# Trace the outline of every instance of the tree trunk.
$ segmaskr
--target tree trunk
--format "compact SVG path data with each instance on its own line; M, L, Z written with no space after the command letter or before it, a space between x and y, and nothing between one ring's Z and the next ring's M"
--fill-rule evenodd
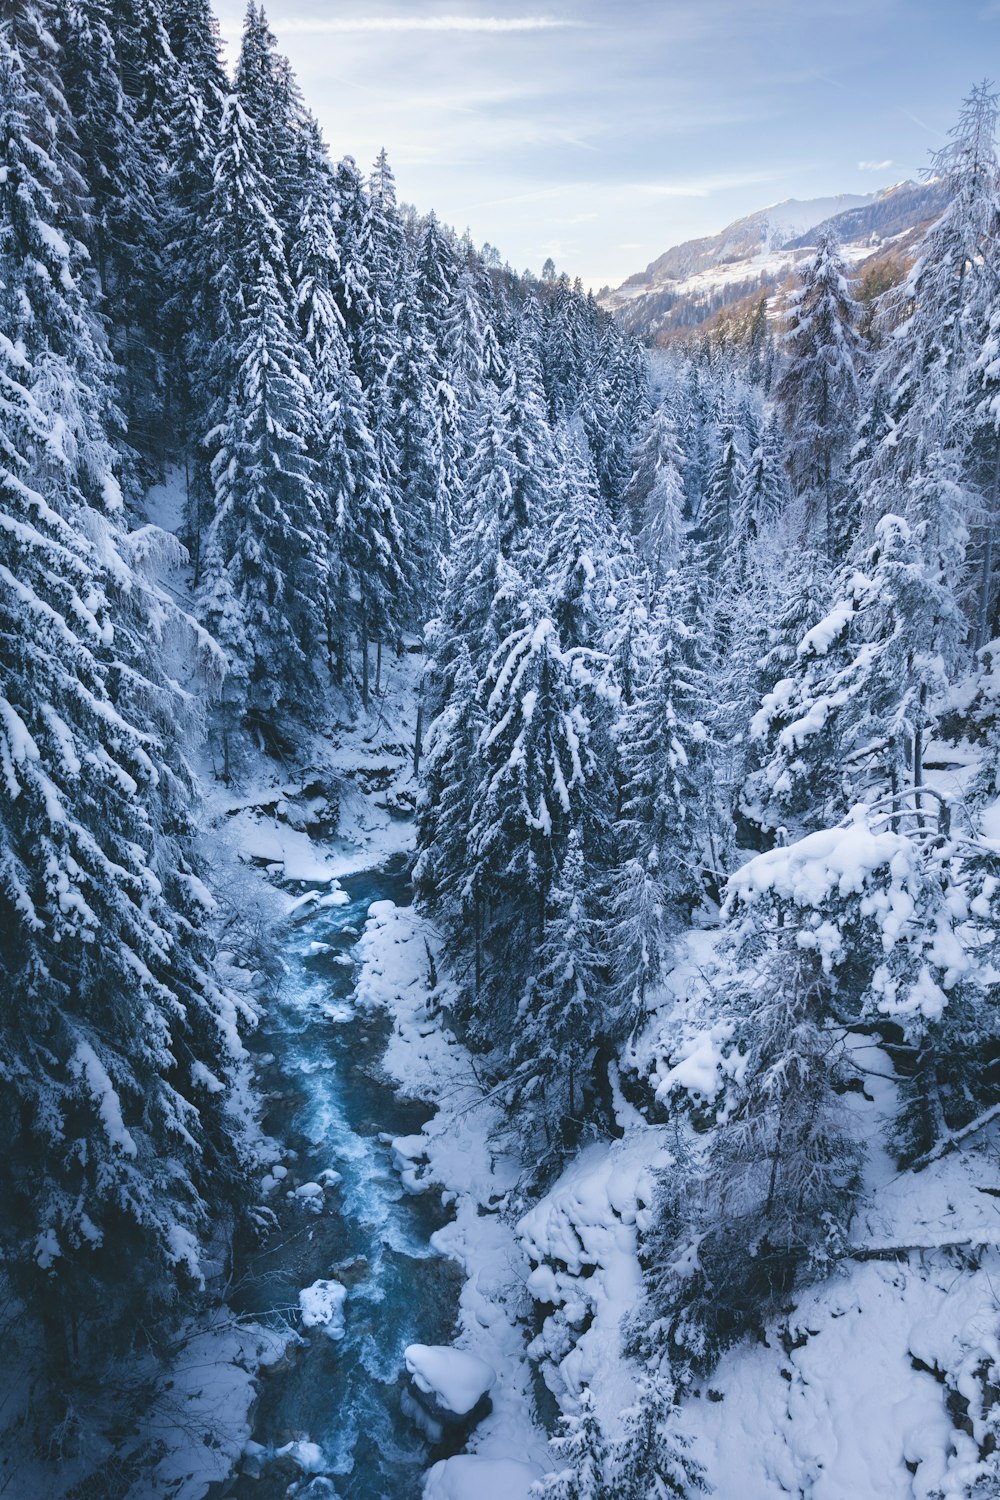
M998 500L1000 496L1000 434L998 434L995 450L995 462L990 494L990 506L985 534L974 650L979 652L986 643L989 624L989 610L993 565L994 531Z
M917 816L917 826L922 829L924 825L922 813L923 805L921 793L923 781L924 728L927 699L927 684L923 683L919 692L919 714L914 728L913 743L913 774L914 800Z
M382 662L383 656L383 644L382 639L380 636L377 642L376 671L375 688L376 695L380 694L381 688Z
M422 741L424 708L422 700L418 700L413 755L413 773L416 777L419 772L420 763L422 754Z
M370 689L369 644L367 615L362 616L361 639L362 669L362 700L365 708L369 708Z

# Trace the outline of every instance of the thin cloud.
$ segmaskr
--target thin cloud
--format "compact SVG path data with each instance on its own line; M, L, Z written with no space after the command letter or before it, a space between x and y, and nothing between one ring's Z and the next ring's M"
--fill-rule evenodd
M767 171L749 171L744 173L671 181L636 183L632 185L632 191L655 198L705 198L727 189L764 184L775 180L775 173Z
M892 158L880 161L862 160L857 163L858 170L869 172L879 172L892 168L893 162Z
M283 35L358 33L403 33L407 32L430 33L454 32L463 33L509 33L577 29L587 24L579 21L543 16L508 17L440 15L420 17L392 16L364 16L323 18L295 17L275 19L275 27Z

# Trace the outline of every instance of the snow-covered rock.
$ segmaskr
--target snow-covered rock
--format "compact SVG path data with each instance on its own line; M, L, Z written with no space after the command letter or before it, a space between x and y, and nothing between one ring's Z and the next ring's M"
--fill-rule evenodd
M329 1339L338 1340L344 1336L345 1324L343 1305L347 1294L346 1289L340 1282L330 1279L320 1279L298 1293L303 1325L307 1328L319 1328Z
M404 1351L407 1369L418 1389L448 1411L460 1416L467 1416L492 1388L496 1380L496 1371L483 1360L467 1351L445 1346L432 1346L413 1344Z

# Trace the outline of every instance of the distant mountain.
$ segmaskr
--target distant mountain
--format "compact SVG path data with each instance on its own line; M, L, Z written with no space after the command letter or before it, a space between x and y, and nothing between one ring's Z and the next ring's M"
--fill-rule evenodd
M709 322L718 312L756 294L776 290L815 244L821 230L834 233L848 262L857 266L894 243L908 241L915 229L932 219L943 207L944 193L940 184L907 181L868 195L845 194L809 200L790 199L738 219L714 236L690 240L670 249L614 290L603 293L599 298L632 332L664 341Z
M867 204L847 208L812 226L797 239L788 241L785 248L790 250L812 247L821 231L832 231L844 246L858 244L873 249L879 247L884 240L905 233L935 217L944 208L945 188L937 180L920 184L907 181L881 191Z

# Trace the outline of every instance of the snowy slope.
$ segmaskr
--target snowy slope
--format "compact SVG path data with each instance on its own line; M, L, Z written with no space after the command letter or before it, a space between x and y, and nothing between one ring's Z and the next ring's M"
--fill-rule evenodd
M665 328L694 326L717 307L759 288L770 289L780 285L799 262L806 257L820 230L838 238L847 264L857 265L882 246L904 238L918 225L933 217L941 202L941 188L935 183L919 184L904 182L869 195L844 195L806 200L790 199L755 212L728 225L716 235L674 246L600 300L632 331L643 335Z

